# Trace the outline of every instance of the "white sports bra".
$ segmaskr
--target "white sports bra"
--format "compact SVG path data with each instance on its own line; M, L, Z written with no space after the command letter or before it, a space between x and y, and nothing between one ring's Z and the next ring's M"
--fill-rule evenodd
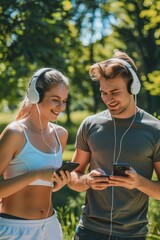
M62 165L62 149L60 141L55 127L51 124L51 125L54 129L57 140L59 144L59 148L58 152L54 153L46 153L41 151L36 148L31 144L24 128L24 126L22 123L18 122L22 127L23 129L26 140L26 143L21 151L16 157L12 159L9 165L4 173L4 179L7 179L15 177L19 175L21 175L29 171L34 170L53 168L57 169L58 168ZM52 184L53 183L47 181L41 180L40 179L35 181L28 185L36 185L51 186Z

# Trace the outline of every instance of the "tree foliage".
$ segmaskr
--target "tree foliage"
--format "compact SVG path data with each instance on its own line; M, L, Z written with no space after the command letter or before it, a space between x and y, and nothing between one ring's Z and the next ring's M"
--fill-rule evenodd
M1 0L0 11L1 16L0 21L0 71L1 77L0 86L1 90L0 95L0 102L4 99L8 101L9 105L16 105L17 101L24 95L28 83L28 79L33 72L39 68L47 66L54 67L60 70L68 76L70 80L70 97L67 111L69 116L71 110L86 108L97 112L100 101L98 87L89 79L88 72L89 67L92 63L111 57L115 49L119 49L127 52L136 60L144 88L147 89L147 95L143 89L142 94L146 96L145 101L151 103L147 106L154 106L154 109L149 109L154 111L160 107L157 102L151 98L151 94L156 96L160 95L159 90L159 84L160 48L159 37L160 33L159 26L160 20L159 16L160 6L159 1L154 0L150 1L146 0L134 0L129 2L126 0L97 0L93 1L67 0L44 1L24 0L9 1Z
M156 45L160 45L160 1L155 1L157 0L151 1L145 0L144 3L147 7L148 5L148 9L142 11L141 13L141 17L143 18L147 18L148 20L148 21L145 26L146 31L147 31L154 28L155 30L154 34L155 40ZM160 64L158 64L157 70L153 71L153 72L148 74L147 76L149 81L145 81L144 86L145 84L146 89L150 91L151 95L155 95L153 96L159 95L160 97ZM160 52L156 53L159 54L159 53ZM145 77L144 80L146 80Z
M21 96L24 90L24 86L26 85L26 80L31 73L40 67L47 66L55 67L67 73L68 61L67 63L69 49L73 47L74 40L74 36L71 35L72 30L70 26L71 5L70 1L54 1L54 5L52 0L44 1L24 0L22 1L1 1L1 5L0 9L1 13L1 30L0 39L1 59L0 70L1 76L0 89L1 87L0 99L7 98L10 104L15 101L17 97Z
M112 15L114 19L111 24L112 24L113 33L117 32L117 36L124 44L121 49L127 51L133 58L136 62L138 66L138 72L141 77L142 84L147 91L146 92L143 90L144 99L148 104L148 110L151 112L160 111L160 101L156 98L151 95L160 95L160 92L156 91L153 91L153 89L157 89L157 87L160 83L160 79L157 75L157 72L160 68L160 57L159 59L160 51L160 47L158 39L159 35L159 11L160 7L158 1L152 1L134 0L129 2L126 0L119 1L115 0L110 0L103 6L107 13L109 11ZM156 70L156 80L154 78ZM146 84L143 85L143 80Z

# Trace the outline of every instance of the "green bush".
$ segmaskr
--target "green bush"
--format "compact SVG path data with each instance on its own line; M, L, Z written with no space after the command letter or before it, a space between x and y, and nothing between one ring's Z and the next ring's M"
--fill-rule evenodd
M149 204L148 216L149 222L149 232L147 240L153 240L160 239L160 216L159 212L160 206L160 201L152 199L150 199Z
M78 223L81 212L81 207L83 203L84 199L84 193L77 193L77 196L73 197L69 197L66 205L61 207L57 207L57 211L59 220L62 226L63 234L63 239L66 240L70 240L73 238L77 224Z

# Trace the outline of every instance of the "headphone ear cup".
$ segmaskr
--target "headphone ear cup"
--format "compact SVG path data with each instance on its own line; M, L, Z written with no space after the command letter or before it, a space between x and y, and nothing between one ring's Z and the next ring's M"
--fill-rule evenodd
M28 90L27 96L29 100L32 104L36 104L40 101L40 97L38 92L36 88L36 84L39 77L43 74L48 71L55 70L52 68L41 68L43 69L39 69L33 76Z
M36 91L36 86L37 78L39 77L34 77L31 82L28 92L27 96L28 96L29 101L33 104L37 104L38 103L40 98L39 99L39 94L37 90Z
M138 94L140 90L140 86L138 82L135 82L133 79L133 83L131 85L130 90L131 94L136 95Z
M140 80L139 80L137 75L133 69L131 68L129 68L130 71L133 77L133 79L132 83L130 87L130 90L131 94L136 95L138 94L141 88Z

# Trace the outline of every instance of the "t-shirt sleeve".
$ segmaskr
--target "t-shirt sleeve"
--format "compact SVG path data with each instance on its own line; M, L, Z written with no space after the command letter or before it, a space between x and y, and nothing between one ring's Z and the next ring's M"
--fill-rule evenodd
M90 152L90 149L88 143L88 139L89 125L89 121L87 117L81 124L77 132L76 138L75 147L87 152Z
M160 162L160 128L157 132L157 137L156 138L157 140L155 146L153 157L153 161L156 162Z

